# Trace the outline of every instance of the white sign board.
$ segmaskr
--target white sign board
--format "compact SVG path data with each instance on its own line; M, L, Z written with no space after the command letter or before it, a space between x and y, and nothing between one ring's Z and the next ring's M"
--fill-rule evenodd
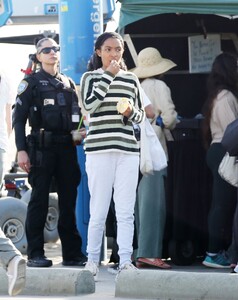
M212 35L207 35L206 39L203 35L196 36L192 36L188 38L189 56L189 69L190 73L203 73L210 72L212 64L216 56L220 54L221 52L221 42L220 35L218 34L210 34Z

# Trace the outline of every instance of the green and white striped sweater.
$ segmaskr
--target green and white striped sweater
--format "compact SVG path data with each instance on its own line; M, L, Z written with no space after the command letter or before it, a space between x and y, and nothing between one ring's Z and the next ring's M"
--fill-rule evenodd
M133 123L138 124L144 120L145 116L140 85L138 78L131 72L124 71L120 70L118 74L115 76L109 72L99 69L94 71L84 73L80 82L82 102L84 108L90 115L89 130L85 142L85 153L106 152L116 151L123 152L130 154L139 154L139 145L134 135ZM133 111L129 119L126 118L117 112L117 101L122 98L128 98L133 106Z

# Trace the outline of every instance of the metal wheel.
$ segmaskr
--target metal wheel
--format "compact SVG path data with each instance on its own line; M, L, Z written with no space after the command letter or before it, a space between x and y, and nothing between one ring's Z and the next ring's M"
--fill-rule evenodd
M51 242L52 243L56 242L59 238L57 227L58 223L59 216L58 201L58 197L56 193L50 193L49 196L49 205L47 217L45 225L44 234L44 239L45 243Z
M58 197L57 193L50 193L49 196L49 201L48 212L45 225L44 232L44 242L47 243L51 242L52 243L56 242L59 238L57 227L59 215L58 202ZM24 193L24 194L21 199L21 200L27 204L29 203L31 195L31 189Z
M27 205L19 199L12 197L4 197L0 199L0 226L6 236L12 241L15 246L22 254L26 254L27 246L27 241L25 231L25 222L27 210Z

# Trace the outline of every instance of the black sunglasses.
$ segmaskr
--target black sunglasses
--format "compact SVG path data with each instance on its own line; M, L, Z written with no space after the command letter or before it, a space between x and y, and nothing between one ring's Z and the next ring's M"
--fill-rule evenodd
M46 47L41 49L38 53L38 54L42 53L45 54L49 54L51 51L52 49L55 53L59 51L60 51L60 47L58 46L54 46L52 47Z

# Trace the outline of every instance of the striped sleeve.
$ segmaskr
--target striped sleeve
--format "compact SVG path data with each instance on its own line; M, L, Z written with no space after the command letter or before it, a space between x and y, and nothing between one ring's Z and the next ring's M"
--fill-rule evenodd
M135 75L130 72L121 71L114 77L110 72L94 71L85 73L82 77L81 84L82 103L86 111L90 112L90 119L89 128L84 147L86 153L103 152L116 151L139 155L139 145L135 137L133 123L139 123L143 121L145 115L139 81ZM127 98L130 102L133 108L133 112L126 122L124 122L124 117L117 110L117 104L120 98Z
M145 114L143 102L142 101L143 97L142 92L140 86L139 80L136 78L135 77L136 91L136 98L135 105L134 105L132 114L130 117L133 123L138 124L142 123L143 122L145 118Z
M110 86L110 84L113 80L114 76L110 73L106 71L102 74L103 75L92 72L86 72L82 77L80 87L81 85L81 95L84 108L88 113L92 113L100 106L106 95Z

